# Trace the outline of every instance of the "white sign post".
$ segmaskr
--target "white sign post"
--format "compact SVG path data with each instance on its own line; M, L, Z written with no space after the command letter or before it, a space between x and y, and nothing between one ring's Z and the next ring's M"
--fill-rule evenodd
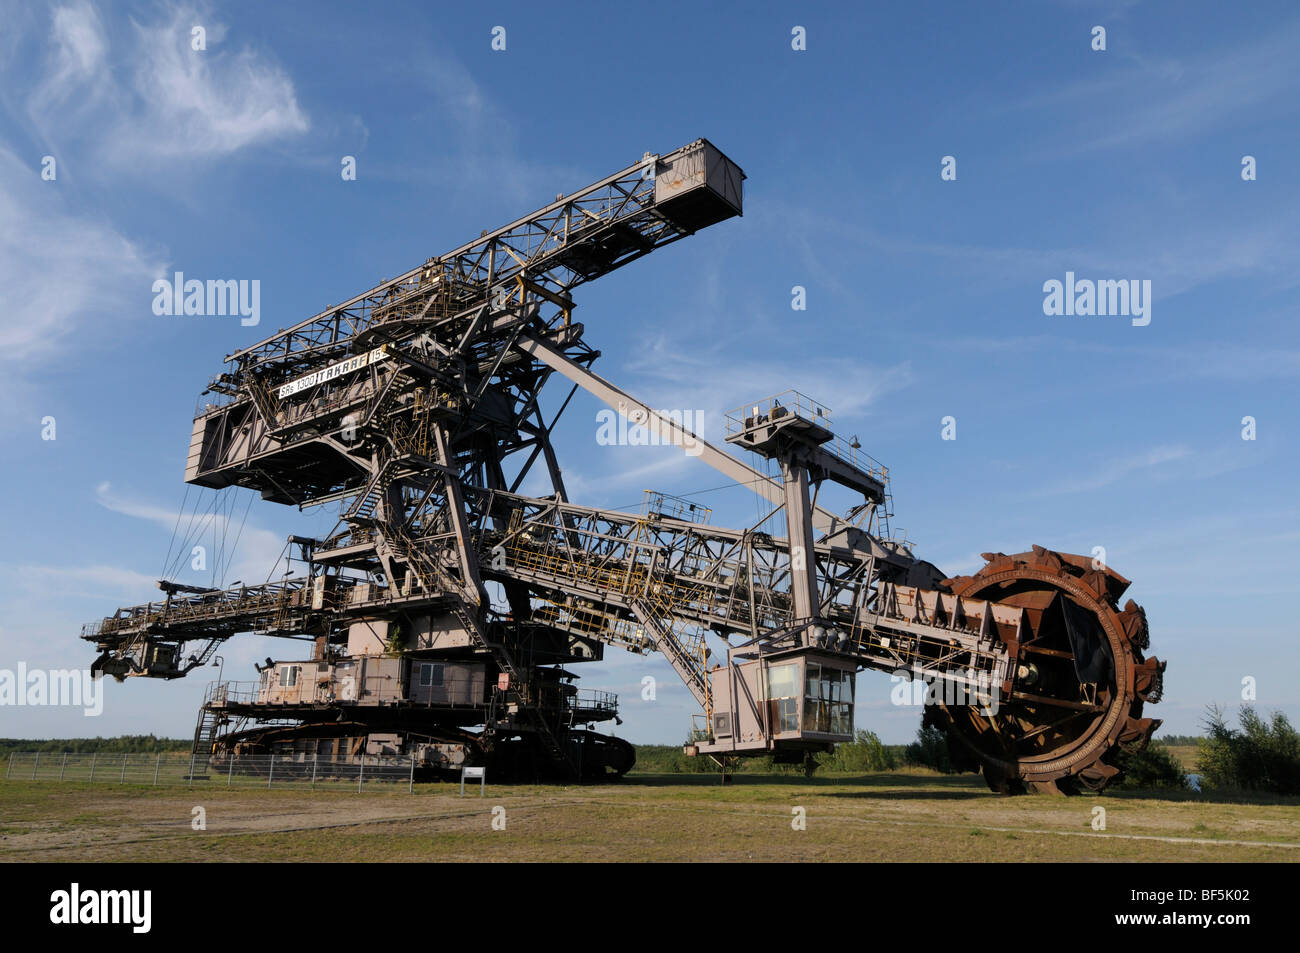
M485 789L486 767L462 767L461 778L460 795L464 796L466 779L480 779L480 796L485 797Z

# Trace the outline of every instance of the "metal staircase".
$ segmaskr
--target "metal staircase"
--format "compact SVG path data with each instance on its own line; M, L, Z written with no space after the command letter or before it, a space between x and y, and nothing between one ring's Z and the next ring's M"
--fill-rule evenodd
M410 380L400 366L395 371L374 403L364 422L368 426L380 421L405 391L404 384Z
M198 721L196 725L192 754L197 771L200 764L205 768L221 729L228 720L226 714L215 711L206 704L200 708Z
M384 494L392 483L401 465L397 457L389 457L360 494L359 493L343 516L346 520L373 519L377 507Z
M256 374L250 371L243 374L243 382L266 426L268 432L272 432L278 429L279 425L277 412L269 394Z
M578 772L561 741L556 735L540 706L527 703L532 700L526 697L529 687L529 682L516 664L506 644L490 641L475 617L462 602L457 601L452 608L457 618L480 646L492 652L498 667L508 675L510 685L517 694L525 696L519 710L523 727L534 730L543 743L543 747L553 766L565 777L575 777ZM493 732L493 724L485 726L485 731ZM497 702L494 695L492 707L497 710Z

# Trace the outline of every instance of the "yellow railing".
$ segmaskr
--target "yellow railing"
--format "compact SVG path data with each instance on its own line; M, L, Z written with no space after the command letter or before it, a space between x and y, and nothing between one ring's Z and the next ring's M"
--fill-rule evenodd
M628 620L587 607L569 607L554 602L534 608L532 616L534 620L573 632L594 637L606 642L617 643L635 652L642 652L650 644L641 626Z
M640 591L648 576L645 570L634 564L631 568L624 566L591 566L585 553L560 555L530 548L517 541L507 548L508 559L515 565L527 570L545 574L558 579L589 583L598 588L630 595Z

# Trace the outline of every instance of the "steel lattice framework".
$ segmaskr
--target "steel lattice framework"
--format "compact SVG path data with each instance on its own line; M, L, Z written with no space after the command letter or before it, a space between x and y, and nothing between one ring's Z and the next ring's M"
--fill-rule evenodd
M886 531L888 471L829 430L829 411L795 393L756 403L729 416L727 442L780 464L773 479L596 375L572 294L582 284L741 211L743 172L705 139L662 156L656 154L227 358L195 420L185 479L201 487L251 487L272 501L304 507L338 503L341 522L326 539L299 539L306 577L209 591L164 581L165 599L121 610L82 631L101 651L95 670L117 676L179 677L205 663L225 640L245 631L315 641L311 691L298 687L300 663L270 663L254 697L210 691L195 736L205 758L250 745L279 753L339 733L328 722L344 720L366 745L391 736L409 752L418 739L431 759L492 758L522 744L554 772L590 774L593 762L621 773L631 760L575 725L616 715L616 706L576 706L565 665L600 659L605 646L663 653L703 708L705 720L689 749L719 758L763 752L796 757L852 736L852 671L865 667L961 687L966 696L928 707L927 720L944 728L960 763L983 770L994 789L1101 787L1114 776L1113 750L1146 742L1157 723L1141 717L1143 703L1158 700L1164 664L1146 658L1146 615L1133 603L1117 607L1128 580L1084 558L1038 549L1012 557L992 553L979 576L950 580ZM578 387L769 500L776 509L749 529L716 528L659 494L639 514L599 510L570 502L551 440L552 430ZM849 488L863 500L844 516L817 506L815 489L828 481ZM554 418L544 418L538 397L556 374L571 386ZM435 684L449 670L477 685L464 700L445 702ZM553 491L543 498L518 492L536 466L544 469ZM360 666L399 686L381 689L353 690ZM499 586L509 609L493 609L488 586ZM719 664L709 639L727 650ZM774 535L778 513L789 531Z

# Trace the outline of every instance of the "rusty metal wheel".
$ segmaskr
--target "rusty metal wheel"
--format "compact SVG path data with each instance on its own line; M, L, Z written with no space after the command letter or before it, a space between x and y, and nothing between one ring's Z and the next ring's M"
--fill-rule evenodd
M1161 722L1142 716L1143 705L1159 701L1165 664L1154 658L1143 658L1149 637L1145 611L1130 599L1121 610L1118 601L1130 582L1107 567L1095 568L1090 557L1061 553L1034 546L1031 551L1014 555L984 554L986 565L975 575L947 579L946 586L958 595L991 600L1020 609L1028 638L1008 645L1017 658L1017 672L1009 691L1002 692L997 705L984 710L971 706L937 704L926 708L925 724L945 730L954 765L963 770L981 770L991 789L1005 794L1033 791L1068 794L1101 790L1121 773L1113 760L1118 749L1141 750Z

